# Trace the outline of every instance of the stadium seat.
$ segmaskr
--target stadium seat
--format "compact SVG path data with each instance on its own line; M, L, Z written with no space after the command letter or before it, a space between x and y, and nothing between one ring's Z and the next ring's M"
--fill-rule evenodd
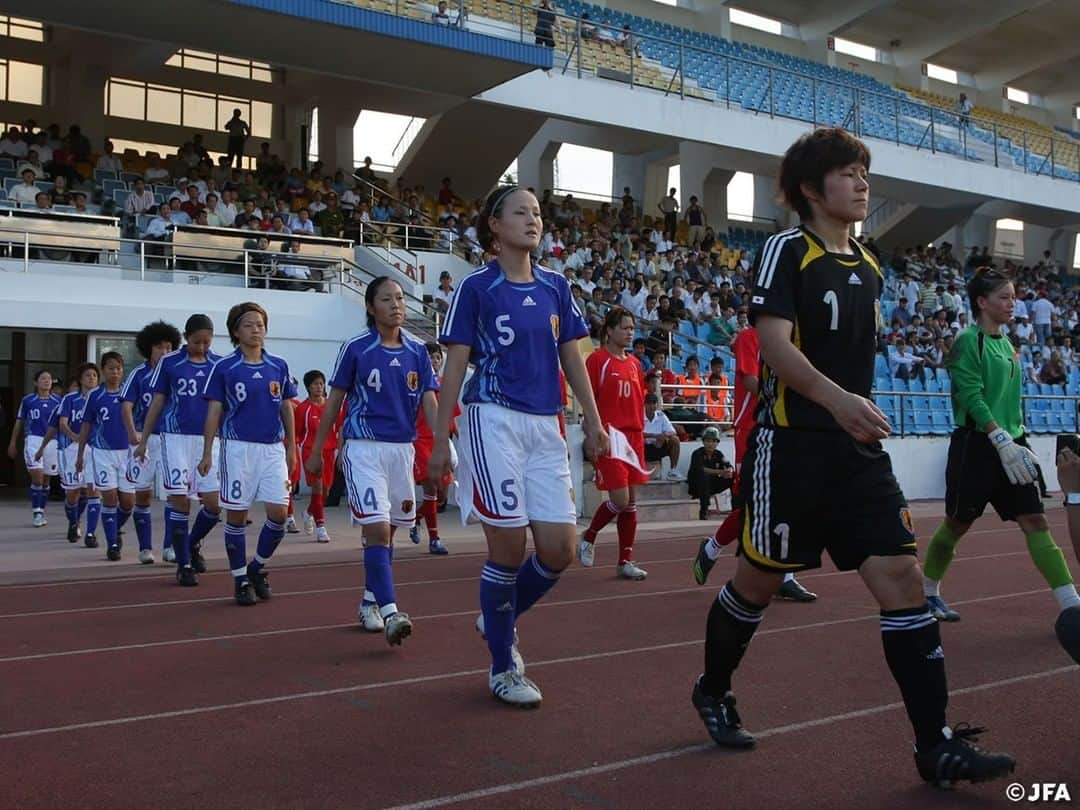
M923 382L917 378L912 378L907 381L908 383L908 390L914 392L921 392L926 390L925 386Z
M934 435L948 435L952 430L951 419L947 413L938 410L931 413L931 430Z
M105 180L103 183L103 189L106 197L114 196L115 192L118 190L127 190L127 185L125 182L118 180Z
M93 177L96 183L103 184L105 180L118 180L117 172L112 170L96 169L94 172Z

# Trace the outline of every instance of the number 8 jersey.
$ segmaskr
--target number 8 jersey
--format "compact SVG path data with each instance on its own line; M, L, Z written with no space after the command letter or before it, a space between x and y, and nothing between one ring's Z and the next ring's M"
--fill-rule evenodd
M793 322L792 342L816 369L845 390L869 398L874 376L879 299L884 279L875 257L850 238L851 254L829 253L819 238L803 226L770 236L760 253L750 304L750 322L765 314ZM811 430L842 430L829 411L787 387L762 360L761 405L758 410L758 423L772 427L788 427Z
M245 361L241 350L219 360L213 367L204 388L203 399L223 402L223 417L219 433L223 439L264 444L278 444L284 439L284 428L281 418L281 401L293 399L298 395L285 360L264 351L261 362L252 364Z

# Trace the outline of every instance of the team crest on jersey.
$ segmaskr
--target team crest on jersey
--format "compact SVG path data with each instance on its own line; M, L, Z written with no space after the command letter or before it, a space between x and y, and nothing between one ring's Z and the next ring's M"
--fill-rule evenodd
M269 384L269 390L272 397L277 398L281 396L282 390L281 383L278 381L271 381Z
M401 505L401 511L406 514L412 512L414 507L414 502L410 500L404 500Z
M408 372L406 380L408 389L411 391L416 391L419 386L419 377L418 372L414 371Z
M906 530L914 537L915 535L913 523L910 510L907 508L903 508L899 510L899 515L901 522Z
M552 332L554 339L558 340L559 336L560 324L560 320L558 315L550 315L550 323Z

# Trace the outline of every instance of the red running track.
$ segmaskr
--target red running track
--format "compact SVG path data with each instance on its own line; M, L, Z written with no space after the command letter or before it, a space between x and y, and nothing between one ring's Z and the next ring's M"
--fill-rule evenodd
M604 536L595 569L574 568L519 626L530 675L545 691L542 709L524 713L497 704L486 692L486 649L474 631L480 557L427 558L396 566L399 602L417 622L414 634L399 650L358 629L354 619L363 567L353 564L284 567L272 573L275 599L246 611L232 605L227 574L206 574L199 589L179 589L165 576L0 589L0 808L145 807L375 808L380 807L748 807L790 801L802 807L917 807L1005 802L1005 782L969 787L949 796L921 785L912 766L907 722L881 654L876 607L856 575L827 568L801 577L821 598L814 605L775 604L735 679L743 720L761 739L754 753L725 752L712 747L688 700L699 666L705 612L734 563L722 557L707 588L694 587L689 569L697 538L642 541L637 556L651 576L640 584L613 578L614 545ZM987 518L966 538L946 584L946 595L964 619L943 629L953 697L949 717L991 726L985 742L1018 755L1017 783L1066 782L1080 801L1080 760L1075 751L1080 672L1058 647L1051 628L1056 609L1015 528ZM1067 545L1060 511L1050 515L1055 534ZM925 520L918 527L926 537L935 521Z

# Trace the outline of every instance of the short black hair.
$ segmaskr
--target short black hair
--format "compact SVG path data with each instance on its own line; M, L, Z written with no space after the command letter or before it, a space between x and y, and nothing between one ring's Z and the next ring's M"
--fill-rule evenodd
M869 150L863 142L843 129L836 127L822 127L802 136L788 149L782 160L779 179L780 192L786 204L805 220L810 218L812 214L809 202L802 190L802 185L805 184L822 194L825 174L834 169L856 163L861 164L868 172L871 164L871 156Z
M445 354L443 346L437 342L434 341L425 343L425 347L430 357L431 356L437 354Z
M101 355L100 367L103 371L109 361L116 360L120 365L122 369L124 365L123 357L119 352L113 351L107 351Z
M185 324L184 331L184 337L187 338L199 331L208 330L212 333L214 330L213 320L208 316L201 313L197 313L190 316Z
M90 362L85 362L79 365L74 376L74 381L81 384L81 378L84 373L91 370L95 372L100 377L100 371L96 363Z
M311 385L318 379L322 379L325 383L326 379L324 373L320 370L314 369L306 372L303 376L303 383L306 389L310 389Z
M227 328L229 333L230 339L234 346L239 345L235 332L243 316L251 312L256 312L261 315L264 323L264 327L268 328L269 324L267 312L262 306L255 302L243 302L230 308L227 318Z
M154 346L163 342L169 342L174 349L179 348L181 341L181 335L176 327L164 321L160 320L146 325L136 336L136 347L140 355L149 361Z

